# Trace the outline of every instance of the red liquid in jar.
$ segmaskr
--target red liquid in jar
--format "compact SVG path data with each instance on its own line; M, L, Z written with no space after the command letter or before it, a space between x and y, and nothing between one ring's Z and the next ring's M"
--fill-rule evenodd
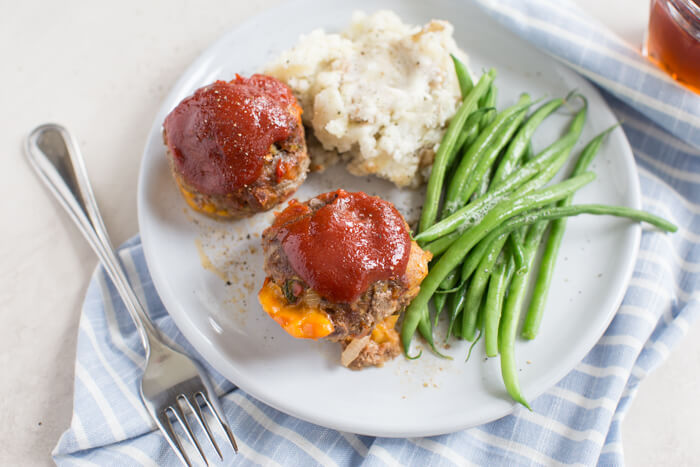
M700 94L700 14L700 0L652 0L646 49L649 58L669 73L675 79L695 92Z

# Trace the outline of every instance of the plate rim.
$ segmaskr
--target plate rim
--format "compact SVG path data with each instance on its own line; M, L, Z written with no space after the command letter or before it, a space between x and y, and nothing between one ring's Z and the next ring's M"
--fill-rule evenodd
M183 89L192 87L187 83L200 81L206 64L217 49L240 30L262 20L269 15L274 15L276 10L283 6L287 7L304 4L306 0L294 0L270 7L232 26L202 50L181 74L161 101L147 136L139 167L137 187L137 216L140 236L147 267L157 294L177 328L200 356L220 374L252 397L284 413L314 424L336 430L364 435L394 438L441 435L458 431L487 423L511 414L521 406L514 402L502 412L492 416L483 416L465 423L457 423L433 429L405 429L401 431L382 429L369 430L352 422L340 421L333 423L310 416L306 413L296 410L293 405L283 406L253 391L232 363L229 368L233 371L223 371L217 362L224 355L211 344L207 345L206 339L186 314L173 313L169 310L177 309L174 303L175 299L165 292L158 268L153 267L157 260L148 235L144 235L144 231L148 231L145 204L146 164L155 135L160 135L163 117L167 110L166 103L172 101ZM642 227L637 223L631 226L633 249L623 274L622 286L617 290L611 311L595 330L596 339L592 346L578 346L577 351L570 354L569 360L580 362L594 348L609 326L620 307L632 277L639 253ZM633 151L625 132L620 131L626 151L623 158L630 174L629 194L634 208L640 209L642 205L641 187ZM529 400L533 400L546 392L576 367L562 364L559 371L552 371L545 380L540 391L527 394ZM538 50L544 58L550 60L553 66L560 65L564 73L589 81L555 58ZM586 92L595 92L612 116L617 117L599 91L592 84ZM499 29L509 31L499 24Z

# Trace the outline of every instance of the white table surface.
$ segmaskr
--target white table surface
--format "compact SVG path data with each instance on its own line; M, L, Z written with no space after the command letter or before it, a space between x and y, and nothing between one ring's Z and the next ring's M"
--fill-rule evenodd
M152 118L169 88L195 57L219 35L246 18L279 2L274 0L191 3L160 0L149 2L132 0L108 3L73 0L65 2L2 2L0 21L0 55L4 64L0 76L0 158L4 165L0 173L0 240L0 376L0 415L0 465L42 465L51 463L50 453L71 418L73 365L80 306L97 259L71 223L33 175L23 157L20 145L31 128L45 122L61 122L77 136L108 228L116 245L137 233L136 207L136 182L141 153ZM623 441L628 465L690 465L700 463L700 405L696 402L700 383L700 330L697 323L663 366L644 381L623 425ZM578 0L581 6L631 43L640 44L646 22L648 0Z

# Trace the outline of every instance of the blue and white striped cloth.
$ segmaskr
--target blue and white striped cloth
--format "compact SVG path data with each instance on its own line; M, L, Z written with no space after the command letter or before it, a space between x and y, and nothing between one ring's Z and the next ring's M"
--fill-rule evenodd
M672 236L645 231L633 277L620 309L606 333L582 362L553 388L532 402L533 413L523 409L491 423L449 435L416 439L383 439L336 432L292 418L255 400L212 371L227 416L239 441L240 455L229 457L231 464L296 465L522 465L572 463L611 465L623 464L620 424L641 380L664 360L700 313L700 98L675 84L645 61L637 52L567 2L556 0L478 0L482 7L504 25L597 83L619 118L635 152L645 209L672 220L681 228ZM97 269L88 290L80 323L75 374L74 412L70 428L61 438L53 456L59 465L175 465L177 460L143 409L137 391L144 362L141 344L117 294L101 267ZM174 325L157 296L147 270L138 237L123 246L120 252L138 294L162 332L189 352L196 355Z

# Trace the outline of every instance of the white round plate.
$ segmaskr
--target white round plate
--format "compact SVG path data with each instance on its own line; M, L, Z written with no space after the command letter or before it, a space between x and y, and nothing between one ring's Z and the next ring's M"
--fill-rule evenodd
M281 51L294 45L300 35L319 28L337 32L348 25L353 10L393 9L406 23L423 24L433 18L446 19L454 24L456 41L470 56L469 68L475 73L492 66L498 70L499 108L514 103L522 91L534 97L564 96L576 88L588 98L590 106L582 143L617 121L596 90L588 82L502 28L470 2L443 1L307 0L280 6L250 20L228 33L206 50L176 83L155 118L143 156L138 193L139 226L148 266L159 295L181 332L213 367L250 395L288 414L327 427L360 434L395 437L436 435L455 431L502 417L515 408L502 387L498 359L483 359L483 347L478 345L470 362L464 363L466 344L453 341L447 351L455 360L441 360L426 350L422 358L411 362L400 356L383 367L354 372L339 366L339 345L292 339L262 311L255 296L263 281L260 233L272 220L271 212L232 223L215 222L189 210L171 178L161 137L161 124L168 111L197 88L218 79L232 79L236 72L247 75L258 71ZM623 220L583 215L569 221L540 335L533 341L516 343L520 381L526 398L533 399L556 383L580 362L603 333L619 305L632 272L640 237L640 227ZM640 193L632 153L622 130L615 130L603 146L592 168L599 177L576 195L576 202L617 204L640 208ZM395 203L410 221L418 218L423 193L400 189L373 177L354 177L338 166L322 174L311 174L296 196L301 200L338 188L376 194ZM545 122L535 136L535 150L557 138L570 119L571 110L563 109Z

